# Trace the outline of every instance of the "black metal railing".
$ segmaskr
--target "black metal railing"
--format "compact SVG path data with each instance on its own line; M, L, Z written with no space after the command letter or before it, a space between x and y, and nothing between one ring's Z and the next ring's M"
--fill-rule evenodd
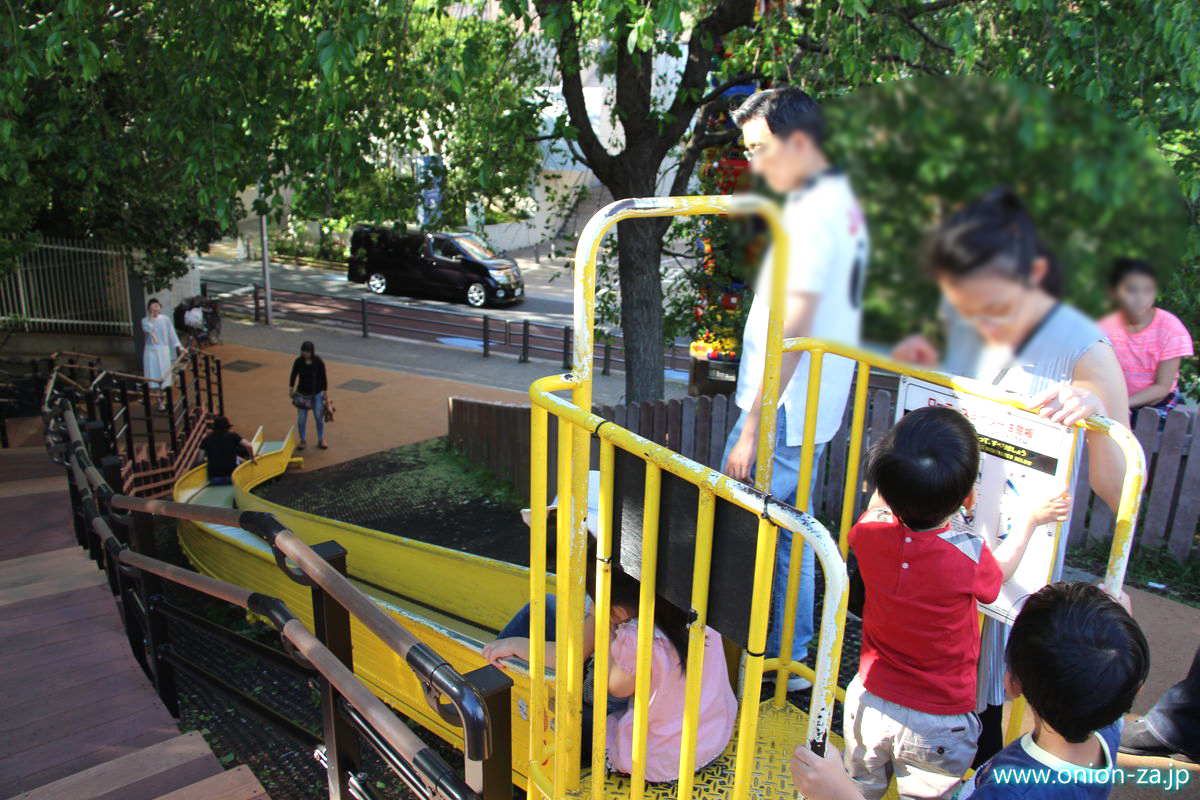
M133 652L170 712L179 716L176 670L230 692L243 706L317 746L314 755L326 769L330 798L370 800L369 784L360 773L359 741L371 747L413 793L424 800L510 800L511 794L510 678L490 665L463 675L404 628L346 579L346 551L333 540L310 547L269 514L174 503L117 494L111 487L121 473L119 461L104 456L99 467L92 447L104 444L103 423L77 419L76 408L87 405L83 386L57 382L53 375L43 408L48 453L66 468L76 539L105 570ZM159 560L154 532L154 516L237 526L268 541L287 577L311 588L314 628L311 632L281 600ZM322 727L318 736L172 647L172 623L202 627L248 654L312 676L321 684ZM462 728L466 776L452 769L354 675L350 625L354 617L401 657L424 686L427 700L443 719ZM287 656L227 630L166 600L165 585L183 586L265 618L278 633Z
M212 414L224 414L224 397L221 361L210 354L192 350L183 352L170 369L172 380L157 388L144 377L105 368L97 356L57 353L51 359L52 370L47 380L43 405L55 389L73 389L88 422L84 431L97 464L110 457L121 460L123 469L121 482L114 484L122 493L155 496L167 492L179 474L192 466Z
M570 369L573 356L573 339L571 326L525 320L513 320L477 313L396 301L388 302L287 289L272 288L272 314L277 318L358 331L365 338L376 335L470 347L486 357L496 354L514 356L522 363L535 358L559 362L564 370ZM221 296L223 312L247 315L259 323L265 316L265 294L261 285L210 279L200 282L204 296ZM617 332L598 337L594 354L595 363L603 375L626 369L623 340ZM675 370L686 370L691 366L688 345L676 343L664 349L665 368Z

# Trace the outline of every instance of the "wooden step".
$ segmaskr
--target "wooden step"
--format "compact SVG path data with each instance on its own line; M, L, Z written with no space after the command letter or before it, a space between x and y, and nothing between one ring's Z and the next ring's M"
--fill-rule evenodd
M249 767L242 765L191 785L160 796L157 800L271 800Z
M199 733L188 733L103 763L32 790L17 795L12 800L151 800L180 788L190 786L222 771L220 765Z

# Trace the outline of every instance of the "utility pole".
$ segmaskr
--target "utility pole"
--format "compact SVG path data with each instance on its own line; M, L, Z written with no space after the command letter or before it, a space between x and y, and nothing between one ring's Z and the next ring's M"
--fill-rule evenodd
M265 316L266 325L273 326L273 311L269 253L268 248L268 235L267 216L260 214L259 219L261 252L262 278L264 290Z

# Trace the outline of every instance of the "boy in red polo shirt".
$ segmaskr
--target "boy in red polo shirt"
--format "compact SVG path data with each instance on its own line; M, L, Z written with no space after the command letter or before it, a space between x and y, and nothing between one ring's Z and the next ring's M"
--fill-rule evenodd
M972 762L981 725L974 711L979 638L977 603L994 602L1004 581L1014 573L1036 526L1066 517L1071 502L1064 492L1032 512L1027 524L1006 538L993 554L981 537L951 530L949 520L964 504L971 506L979 465L978 439L972 425L958 410L929 406L909 413L872 449L867 473L877 489L874 500L849 535L865 589L860 671L847 689L844 708L845 764L867 800L881 798L894 774L901 798L941 798L953 791Z

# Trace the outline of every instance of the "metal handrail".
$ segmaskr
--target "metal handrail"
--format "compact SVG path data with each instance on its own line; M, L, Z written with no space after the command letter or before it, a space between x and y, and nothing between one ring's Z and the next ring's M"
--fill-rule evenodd
M68 440L58 443L53 432L47 435L48 448L66 447L69 453L64 463L70 471L90 528L95 532L111 568L120 565L149 573L250 611L268 620L305 662L317 670L387 745L421 772L421 779L450 800L478 800L479 795L433 750L397 718L388 706L359 681L355 674L306 627L279 598L269 596L132 551L117 538L101 511L102 502L110 507L218 524L240 524L216 512L227 512L235 518L240 516L235 510L142 500L115 494L92 463L71 403L62 397L48 420L61 422ZM270 530L269 520L279 528L274 535L277 551L296 561L305 576L340 602L353 614L358 610L367 611L362 621L386 643L403 642L406 647L399 651L422 680L444 692L452 701L461 697L478 697L473 687L430 650L382 612L324 560L267 514L257 512L250 523ZM480 700L481 713L472 715L467 701L462 719L483 722L483 736L464 727L464 742L474 741L474 753L467 758L484 758L490 745L487 712ZM360 607L363 600L393 627L382 636L370 622L379 623L375 615ZM427 676L418 667L426 667L433 661L439 662ZM179 514L179 508L202 513L187 515ZM467 689L458 690L454 678Z
M483 760L491 751L490 722L483 700L473 686L445 660L398 623L271 514L132 497L114 493L89 460L74 411L65 403L62 414L78 466L73 461L72 466L81 470L80 483L103 495L112 508L239 528L258 536L271 545L281 568L298 582L321 587L408 663L425 687L428 701L448 721L460 723L464 736L464 752L469 759ZM454 715L438 701L443 696L452 703ZM286 563L289 559L297 565L298 572Z
M398 623L296 535L268 513L123 496L111 497L111 505L117 508L198 522L239 528L260 537L272 547L280 567L298 582L317 585L335 599L382 641L408 663L425 687L430 704L448 721L460 723L464 734L464 751L469 759L484 759L491 750L490 725L486 708L477 691L444 659ZM441 705L438 700L443 695L453 705L453 712ZM286 564L290 560L297 568Z

